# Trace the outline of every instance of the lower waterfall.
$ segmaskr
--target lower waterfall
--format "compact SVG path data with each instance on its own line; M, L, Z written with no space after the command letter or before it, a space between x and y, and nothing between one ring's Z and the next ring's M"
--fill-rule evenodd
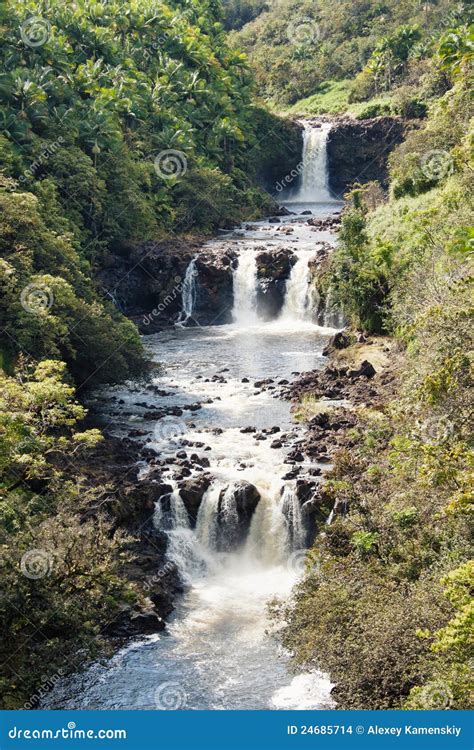
M168 557L177 567L183 579L190 583L214 572L227 561L231 552L243 564L256 564L268 567L285 563L293 551L300 550L305 546L307 530L302 517L300 501L293 485L285 485L281 491L278 483L269 481L258 486L260 500L251 519L246 539L235 549L236 532L239 522L234 484L225 485L221 482L215 482L204 495L200 505L194 530L192 529L187 511L178 491L174 489L166 503L170 505L169 514L163 510L163 499L157 503L154 519L155 526L168 535Z

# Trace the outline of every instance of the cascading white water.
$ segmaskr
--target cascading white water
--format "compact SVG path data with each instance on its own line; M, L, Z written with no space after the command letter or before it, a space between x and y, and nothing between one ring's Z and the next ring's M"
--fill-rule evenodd
M307 531L304 523L300 500L294 487L288 485L283 489L282 500L282 511L288 523L288 529L291 548L295 550L303 549L306 544Z
M297 192L293 197L294 202L309 203L322 203L331 202L332 198L328 186L327 153L327 141L329 132L331 128L331 123L323 123L317 127L310 123L306 123L303 136L303 153L301 183Z
M243 251L239 256L237 268L234 270L233 281L233 290L234 302L232 314L234 322L238 325L242 326L246 326L258 323L257 308L257 267L255 253L252 249Z
M286 290L284 304L280 316L281 319L291 321L304 320L308 318L309 311L309 295L311 276L310 278L309 259L310 253L298 253L297 261L293 267L286 285Z
M197 291L198 271L196 265L196 258L193 258L188 265L183 282L182 293L182 311L180 315L179 323L184 324L191 318L195 307L197 296Z
M217 519L219 499L222 488L220 484L216 483L210 487L204 495L201 502L198 513L196 523L196 535L200 543L206 548L214 551L217 547L217 538L218 532Z

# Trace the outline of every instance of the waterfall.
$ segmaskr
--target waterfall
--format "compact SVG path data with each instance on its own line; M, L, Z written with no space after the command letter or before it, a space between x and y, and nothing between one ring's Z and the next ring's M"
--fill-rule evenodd
M168 539L167 556L177 567L186 582L191 583L205 574L217 570L234 547L239 528L239 519L236 503L235 484L217 481L204 494L198 512L195 529L192 529L187 511L176 485L171 494L157 503L154 519L155 526L166 533ZM258 486L261 498L251 519L247 537L240 551L242 561L262 563L266 565L283 564L291 551L304 548L306 532L295 487L286 486L282 494L279 481L275 480L270 486Z
M328 181L327 152L327 139L332 126L330 122L323 122L317 127L309 122L305 122L303 136L303 154L301 162L298 166L298 172L301 176L299 187L287 189L279 196L286 203L332 203L333 199L329 190Z
M292 321L304 320L308 317L309 309L309 298L310 280L309 257L312 253L297 253L298 260L292 268L291 273L286 285L286 290L284 304L280 316L281 319Z
M282 500L282 511L287 521L290 541L290 548L294 550L299 550L305 548L307 532L304 524L300 501L295 488L291 486L286 486L283 491Z
M214 550L217 548L218 530L217 519L219 499L222 487L219 483L209 488L203 496L198 512L196 523L196 535L200 543L209 550Z
M181 324L185 324L191 317L195 307L197 295L197 287L198 271L196 265L196 258L193 258L188 265L183 282L182 293L182 311L178 322Z
M253 515L244 551L249 558L257 560L267 565L279 565L286 561L290 551L288 535L288 525L282 510L281 499L278 495L279 489L276 484L269 491L263 492L258 488L261 493L261 499Z
M328 186L327 155L327 139L332 123L323 123L318 127L306 122L303 138L303 151L301 185L293 199L298 202L321 203L331 202L332 198Z
M237 508L237 503L234 485L231 484L224 490L220 499L219 508L219 547L223 552L235 545L235 541L238 535L239 519Z
M257 308L257 265L254 251L250 248L239 255L237 268L234 270L233 283L233 287L234 305L232 313L234 322L240 326L246 326L258 323Z

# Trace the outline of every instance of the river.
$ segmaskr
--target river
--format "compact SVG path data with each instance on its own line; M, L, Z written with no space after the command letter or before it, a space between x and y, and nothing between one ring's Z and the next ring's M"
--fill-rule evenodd
M269 631L267 604L276 597L284 602L303 571L307 531L294 479L285 478L292 465L287 457L305 428L292 422L289 403L275 396L279 381L291 380L295 373L323 366L322 349L335 328L314 323L308 265L318 242L335 242L330 232L315 231L300 214L304 210L325 217L341 207L330 199L323 179L325 132L315 135L310 128L305 136L306 171L300 189L283 196L294 213L277 225L264 220L229 232L208 244L231 243L239 252L239 263L234 276L233 324L220 326L182 326L144 338L149 355L163 367L153 382L164 395L153 395L153 406L201 404L201 409L147 423L137 402L151 394L138 384L112 389L119 408L113 419L114 432L126 434L136 424L148 431L150 444L162 458L170 457L167 481L175 488L166 508L158 503L154 523L166 531L169 540L168 555L179 569L186 588L164 632L131 643L106 662L95 663L78 673L61 680L46 698L42 708L119 709L320 709L333 707L330 678L316 670L295 676L289 671L289 658ZM298 257L287 284L284 306L278 318L263 324L256 308L255 247L289 244ZM201 503L196 524L192 524L173 478L173 460L178 451L191 445L194 452L204 458L213 480ZM234 487L244 480L258 490L259 499L243 544L233 544L238 522ZM191 318L198 279L191 266L184 285L182 322ZM270 377L274 380L270 389L255 388L255 382ZM308 473L322 468L303 460L299 469ZM282 447L270 447L277 436ZM324 323L338 325L330 315ZM256 432L241 432L251 426ZM100 394L95 408L101 409Z

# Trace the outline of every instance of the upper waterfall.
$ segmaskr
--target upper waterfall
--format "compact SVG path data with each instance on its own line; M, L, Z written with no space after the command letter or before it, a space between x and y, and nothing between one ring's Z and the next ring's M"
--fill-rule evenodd
M301 178L299 186L295 189L289 189L288 198L284 198L285 202L304 203L327 203L333 201L328 185L327 146L328 137L332 124L328 122L317 124L305 121L304 128L302 161L300 167Z
M297 197L301 202L326 202L332 200L328 185L327 154L327 141L329 132L331 128L331 123L322 123L318 128L310 123L305 125L303 151L303 169L300 188Z

